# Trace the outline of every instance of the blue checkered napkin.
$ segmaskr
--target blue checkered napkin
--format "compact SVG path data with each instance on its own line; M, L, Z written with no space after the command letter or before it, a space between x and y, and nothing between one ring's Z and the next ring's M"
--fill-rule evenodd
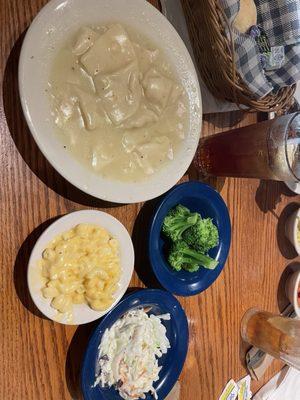
M238 13L240 6L239 0L220 0L221 5L223 8L227 18L230 24L231 25L235 18L237 13Z
M266 71L266 75L269 82L273 85L275 90L277 90L282 87L291 85L300 80L300 0L255 0L258 13L258 25L262 27L268 37L271 46L284 46L285 61L281 68L270 71Z
M265 71L262 64L262 58L256 41L248 34L243 34L232 28L231 30L235 48L236 66L242 79L255 98L262 98L273 90L292 85L300 79L300 0L255 0L258 10L258 25L264 29L272 46L283 46L284 61L280 68L270 71ZM239 10L240 4L240 0L219 0L231 26ZM227 33L229 39L231 38L228 28Z
M256 42L253 38L248 35L240 34L242 35L236 35L234 42L236 58L236 67L241 77L248 88L253 94L257 98L262 98L273 90L273 87L266 77L261 63L260 54Z
M264 29L272 46L283 45L292 45L300 42L300 0L255 0L257 8L258 20L257 24Z
M300 81L300 44L296 45L285 46L285 55L286 63L279 69L272 71L266 71L266 75L269 81L274 87L275 91L284 86L289 86L294 84Z
M255 40L249 35L240 33L233 29L232 28L236 62L236 67L242 79L255 98L262 98L273 90L273 86L268 81L265 75L261 62L261 58L259 50ZM238 0L220 0L220 1L230 25L232 24L239 10L240 5ZM229 30L227 33L229 39L230 37Z

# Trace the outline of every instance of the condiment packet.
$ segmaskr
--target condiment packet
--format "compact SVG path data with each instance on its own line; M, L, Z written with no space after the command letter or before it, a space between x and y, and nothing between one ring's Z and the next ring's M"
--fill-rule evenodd
M252 394L250 389L251 385L251 379L250 375L248 375L242 379L237 383L238 389L238 395L237 400L249 400L252 398Z
M238 392L238 386L236 382L232 379L227 383L227 384L220 397L219 400L235 400L237 396Z

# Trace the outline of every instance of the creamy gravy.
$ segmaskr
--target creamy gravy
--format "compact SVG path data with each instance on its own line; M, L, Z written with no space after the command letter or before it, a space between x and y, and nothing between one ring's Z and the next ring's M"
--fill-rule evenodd
M75 37L71 38L59 52L54 62L49 82L49 89L55 121L59 136L65 148L81 162L96 173L108 178L121 181L138 181L150 176L175 157L179 145L188 129L188 102L186 94L161 51L153 46L142 36L123 28L119 23L105 27L82 28Z

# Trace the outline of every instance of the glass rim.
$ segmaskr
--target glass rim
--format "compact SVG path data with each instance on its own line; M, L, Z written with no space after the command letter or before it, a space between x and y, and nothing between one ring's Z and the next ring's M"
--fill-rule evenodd
M248 343L249 343L248 340L247 329L248 323L252 316L260 312L261 311L259 308L255 307L251 307L245 312L244 313L240 323L240 333L243 340L244 341Z

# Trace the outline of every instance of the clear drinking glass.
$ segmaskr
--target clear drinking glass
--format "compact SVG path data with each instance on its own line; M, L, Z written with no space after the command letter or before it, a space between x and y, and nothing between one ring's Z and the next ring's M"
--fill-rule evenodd
M198 153L195 162L197 167L204 176L217 176L240 177L277 180L282 181L295 182L300 181L300 112L283 116L256 124L207 137L201 139Z
M241 334L244 341L283 361L287 364L299 370L300 370L300 320L285 317L268 312L255 309L251 309L247 311L242 320L241 327Z

